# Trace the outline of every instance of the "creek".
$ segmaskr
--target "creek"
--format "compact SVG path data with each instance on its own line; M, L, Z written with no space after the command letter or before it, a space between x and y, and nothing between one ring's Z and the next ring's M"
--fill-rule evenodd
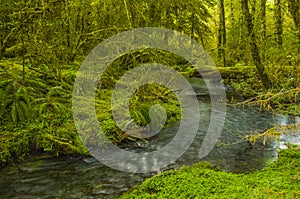
M118 171L110 168L102 164L93 157L85 158L59 157L57 158L45 156L33 156L27 158L16 166L9 166L0 170L0 198L69 198L115 198L132 187L142 182L157 173L136 174ZM253 146L243 137L253 131L263 132L276 124L282 124L295 123L299 118L288 117L259 110L228 105L225 124L220 138L212 151L203 159L199 159L199 151L210 120L210 102L207 93L200 80L192 79L190 81L198 96L201 115L201 120L197 135L188 150L175 162L168 166L165 170L178 168L184 165L191 165L200 161L209 161L228 172L240 173L251 172L263 168L270 162L276 159L279 147L283 148L285 141L299 142L299 136L290 136L282 137L280 142L269 142L265 145L259 142ZM146 143L135 143L128 145L122 147L135 152L151 150L157 150L169 142L174 137L179 125L179 121L164 129L157 135L152 138Z

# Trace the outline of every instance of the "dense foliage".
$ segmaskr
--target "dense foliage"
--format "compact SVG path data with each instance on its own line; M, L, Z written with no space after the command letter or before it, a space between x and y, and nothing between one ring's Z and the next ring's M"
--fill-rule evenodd
M247 0L242 3L237 0L220 1L206 0L202 1L196 0L168 0L164 1L144 0L140 1L134 0L113 1L109 0L77 0L73 1L67 0L29 0L11 1L7 0L1 3L0 26L1 41L0 50L0 57L18 57L23 56L34 67L42 63L56 64L55 69L59 71L62 63L75 61L76 56L85 56L98 44L116 33L139 27L162 27L176 30L184 33L195 39L208 50L218 63L223 66L246 65L255 64L255 56L259 56L262 65L291 65L295 67L299 64L299 29L300 15L299 2L293 0L283 1ZM251 48L254 41L257 53L254 57Z
M22 156L31 150L37 150L50 151L57 154L60 153L70 154L74 153L83 154L88 154L76 132L72 117L71 106L71 100L72 84L74 77L69 77L73 74L71 67L73 66L68 66L68 75L64 76L63 80L57 80L54 73L50 73L50 66L43 65L43 70L33 70L27 71L27 75L31 78L22 79L22 66L17 62L9 61L1 61L0 66L1 70L0 93L1 102L0 106L1 124L0 131L1 129L0 161L5 162L12 157Z
M64 69L58 78L55 72L51 70L51 65L42 65L37 69L30 68L26 73L26 78L22 78L22 65L16 61L9 60L0 62L1 69L0 94L1 101L0 108L1 119L0 122L1 137L0 154L0 161L5 162L12 157L16 157L27 154L31 150L46 151L57 154L76 154L87 155L88 153L85 147L77 134L73 121L72 112L71 100L73 84L75 79L76 72L79 66L74 63L73 65L64 65ZM165 88L154 85L149 85L138 90L131 98L131 107L130 112L133 119L138 125L143 126L149 124L150 120L148 112L151 105L160 104L167 110L167 123L180 119L180 114L179 105L175 95L170 92L166 92ZM136 139L129 135L123 133L118 127L112 117L110 101L112 92L111 88L115 82L114 77L118 76L118 72L113 72L114 76L106 74L105 83L102 89L97 91L96 109L98 118L101 123L101 127L107 136L115 143L119 143L123 141L135 141ZM119 67L119 71L121 74L123 69ZM115 70L108 70L108 74Z
M300 25L299 2L291 0L281 1L232 0L228 1L198 0L166 0L162 1L146 0L125 0L121 1L103 0L24 0L16 1L4 0L0 6L0 126L0 162L5 162L13 157L20 157L31 150L48 151L57 154L88 154L76 133L71 112L71 98L73 85L76 73L83 59L96 46L104 40L120 32L139 27L163 27L185 33L201 44L211 55L219 66L226 86L244 99L254 98L246 104L257 104L268 109L275 108L289 114L299 115L299 93L300 71L299 67ZM98 117L107 136L115 143L137 141L133 136L124 135L112 119L110 105L111 90L120 77L128 70L142 63L157 62L170 66L187 75L193 74L193 67L181 58L171 53L153 49L142 49L122 56L109 66L102 79L103 90L98 90L96 104ZM169 122L180 119L179 102L171 92L166 95L165 89L156 85L150 85L140 89L131 99L131 114L135 122L142 126L150 123L148 112L150 106L156 103L162 104L167 110Z

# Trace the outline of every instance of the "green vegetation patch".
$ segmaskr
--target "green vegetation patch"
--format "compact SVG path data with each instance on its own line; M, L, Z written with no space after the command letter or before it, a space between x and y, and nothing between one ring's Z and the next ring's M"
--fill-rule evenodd
M15 60L4 60L0 62L0 134L0 167L13 159L18 159L33 151L45 152L56 155L88 155L88 152L77 133L73 120L72 109L72 96L73 86L76 75L77 64L59 66L60 70L50 65L40 65L32 66L26 62L25 65ZM134 122L140 126L145 126L150 123L149 110L152 105L159 104L164 107L167 113L167 123L180 119L181 113L179 103L175 95L166 88L155 85L149 85L140 89L134 94L130 100L130 113ZM96 93L96 113L101 127L105 134L113 143L118 144L122 142L128 142L135 141L141 138L133 134L126 134L119 128L112 116L111 103L112 88L113 83L109 81L110 88L103 89L98 89Z
M273 162L262 170L247 174L238 174L228 173L219 170L211 164L206 162L198 163L190 167L185 166L178 170L174 171L168 171L146 180L145 182L124 194L121 198L300 198L300 148L290 148L279 152L279 159Z

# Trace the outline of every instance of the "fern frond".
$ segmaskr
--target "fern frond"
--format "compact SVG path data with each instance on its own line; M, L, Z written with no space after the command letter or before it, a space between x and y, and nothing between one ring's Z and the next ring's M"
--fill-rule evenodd
M60 102L58 103L70 104L71 102L70 98L65 99L63 98L56 98L51 101L53 101Z
M23 106L27 107L26 106L23 101L23 105L21 100L20 102L15 104L16 108L17 115L18 121L23 122L25 122L26 119L23 111L22 106Z
M29 94L28 96L27 88L23 86L21 86L18 90L16 96L18 100L24 100L25 103L29 106L30 106L31 102Z
M16 102L15 101L12 105L11 112L11 116L12 122L16 123L18 118L17 116L18 112L17 114Z
M20 110L22 111L22 115L24 115L25 119L24 118L23 122L26 121L30 121L32 117L32 111L30 106L23 101L18 102L21 104L19 105L21 109Z
M61 82L61 85L62 87L67 89L68 90L72 90L73 88L73 86L67 82Z
M149 123L150 121L149 113L149 109L150 105L147 105L145 104L140 106L136 108L135 108L132 110L131 111L132 118L139 124L141 125L145 125Z
M49 91L47 95L51 97L60 96L62 96L68 93L68 91L64 89L60 86L55 86L57 87L52 87Z
M0 83L0 87L3 87L4 88L8 86L13 80L12 79L8 79L8 80L1 81Z
M45 113L47 111L48 103L42 103L44 104L40 105L39 110L39 114L41 115Z
M51 104L55 112L58 112L67 111L67 108L64 104L56 102L54 102Z
M39 91L43 91L41 92L46 93L47 89L48 91L48 86L40 79L27 79L26 81L30 86L34 88L34 90Z
M2 89L0 89L0 118L2 118L2 117L5 113L6 112L7 100L7 93Z

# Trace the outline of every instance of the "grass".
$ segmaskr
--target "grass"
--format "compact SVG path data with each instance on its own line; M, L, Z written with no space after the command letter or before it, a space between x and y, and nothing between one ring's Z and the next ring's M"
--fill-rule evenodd
M148 179L140 185L131 189L130 191L121 196L122 199L129 198L250 198L300 198L300 149L294 147L280 151L278 160L273 162L262 170L246 174L239 174L227 173L218 169L209 163L206 162L198 163L190 167L185 166L178 170L174 171L168 171Z

